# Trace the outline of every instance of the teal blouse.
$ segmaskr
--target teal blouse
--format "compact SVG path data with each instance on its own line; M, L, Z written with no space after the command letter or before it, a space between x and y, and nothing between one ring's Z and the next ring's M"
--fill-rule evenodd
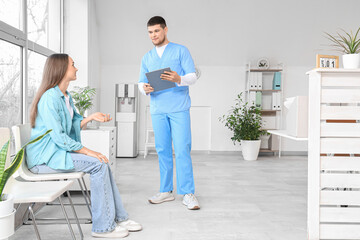
M64 94L61 91L58 86L57 86L46 91L42 96L37 106L38 110L34 128L32 128L31 135L31 140L46 132L47 130L52 129L52 132L51 132L39 141L27 146L26 149L26 157L28 168L44 164L54 169L68 170L74 168L73 162L69 152L80 150L82 147L80 133L80 124L83 117L76 112L71 95L67 92L71 105L74 110L74 115L72 119L66 106Z

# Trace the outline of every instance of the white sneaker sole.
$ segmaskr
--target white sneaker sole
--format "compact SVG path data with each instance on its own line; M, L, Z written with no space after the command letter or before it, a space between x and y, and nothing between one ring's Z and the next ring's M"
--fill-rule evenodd
M142 227L126 227L126 229L130 232L135 232L143 230L142 229Z
M99 238L123 238L128 236L129 234L129 232L125 232L122 234L118 233L114 234L110 233L99 233L93 232L91 233L92 237Z
M170 196L170 197L157 201L156 201L149 199L147 200L152 204L159 204L161 203L175 200L175 197L174 196Z
M200 206L195 206L191 208L183 201L182 203L186 206L188 206L186 207L190 210L199 210L200 208Z

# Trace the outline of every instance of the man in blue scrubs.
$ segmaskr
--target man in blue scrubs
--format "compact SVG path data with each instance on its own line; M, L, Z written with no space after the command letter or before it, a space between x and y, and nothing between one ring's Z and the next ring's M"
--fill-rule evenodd
M149 199L150 203L156 204L174 200L173 192L173 164L172 141L174 146L176 165L177 187L177 193L183 195L183 203L188 209L193 210L200 209L200 206L194 194L195 189L191 156L190 157L191 146L190 109L191 103L188 86L196 82L195 67L191 56L187 48L184 46L170 42L167 38L167 28L165 20L159 16L155 16L148 21L147 26L149 36L155 47L143 56L141 66L139 84L139 90L145 95L151 95L150 109L155 137L155 146L158 154L160 171L160 192ZM145 73L168 67L172 70L161 75L162 80L170 81L175 83L177 87L155 92L148 82Z

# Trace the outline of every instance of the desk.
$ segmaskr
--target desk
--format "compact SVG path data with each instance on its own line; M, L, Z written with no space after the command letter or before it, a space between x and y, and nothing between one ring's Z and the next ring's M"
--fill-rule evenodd
M281 156L281 137L287 138L297 141L306 141L309 139L307 138L300 138L289 135L286 131L287 130L269 130L266 132L279 136L279 159Z

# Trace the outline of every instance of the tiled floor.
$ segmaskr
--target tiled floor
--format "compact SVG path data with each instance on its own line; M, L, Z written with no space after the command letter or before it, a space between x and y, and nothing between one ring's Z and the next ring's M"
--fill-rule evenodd
M147 198L158 191L159 179L157 159L156 155L149 155L145 160L142 155L135 159L117 158L117 183L124 202L125 207L130 214L130 218L139 222L144 226L143 232L131 233L126 239L133 240L221 240L306 240L306 211L307 189L307 157L284 156L280 159L276 157L260 157L258 161L248 162L241 159L240 153L217 153L207 154L193 153L193 160L196 190L196 194L201 205L201 211L189 211L181 204L182 196L178 195L175 201L157 205L152 205L147 202ZM71 239L66 225L41 225L39 228L42 239ZM32 226L21 226L10 240L36 239ZM61 215L61 210L53 207L45 207L39 212L39 216ZM81 224L86 239L91 239L91 224ZM81 206L76 208L80 217L87 217L88 213L85 207ZM81 202L81 198L77 195L75 201ZM77 234L76 225L72 226Z

